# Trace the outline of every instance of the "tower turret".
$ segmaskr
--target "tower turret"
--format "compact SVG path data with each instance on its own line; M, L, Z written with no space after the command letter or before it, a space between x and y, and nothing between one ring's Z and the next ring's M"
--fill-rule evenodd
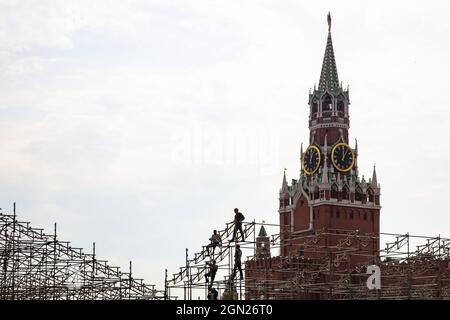
M259 258L270 258L270 239L264 227L264 225L261 225L258 236L256 239L256 257Z

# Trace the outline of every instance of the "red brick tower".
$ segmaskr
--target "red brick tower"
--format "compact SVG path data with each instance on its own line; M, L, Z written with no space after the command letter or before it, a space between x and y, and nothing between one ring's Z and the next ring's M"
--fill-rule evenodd
M372 178L366 181L364 177L360 178L357 164L358 152L357 141L352 148L349 141L349 89L343 89L339 82L331 35L331 17L328 13L328 36L318 88L310 92L308 101L310 113L309 120L310 137L308 146L305 151L301 147L301 172L298 180L292 178L292 184L288 185L285 173L280 192L280 205L279 209L281 230L281 256L287 256L292 254L303 255L301 241L295 240L309 233L316 233L320 230L332 230L337 233L342 232L354 231L360 234L379 235L380 203L380 187L377 180L375 166L373 170ZM367 249L376 257L379 246L379 240L372 240ZM330 236L325 241L324 246L335 246L337 240Z

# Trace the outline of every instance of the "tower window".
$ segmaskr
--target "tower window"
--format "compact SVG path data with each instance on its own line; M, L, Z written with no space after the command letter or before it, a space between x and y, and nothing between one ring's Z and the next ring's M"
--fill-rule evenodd
M345 200L349 200L349 190L347 186L344 186L342 193L342 199Z
M368 191L369 202L374 202L374 194L373 190L369 188Z
M333 198L337 199L338 197L338 188L336 184L333 184L331 190L331 198Z
M313 101L312 106L311 113L314 114L318 112L318 105L316 101Z
M322 111L325 112L331 112L332 110L332 98L331 96L327 94L324 98L322 102Z
M355 200L358 201L362 201L364 196L363 192L362 192L361 188L358 187L356 190L355 195Z
M313 199L319 199L319 191L317 188L314 192L313 197Z
M338 99L337 104L337 111L343 115L345 111L345 106L344 99L341 95Z

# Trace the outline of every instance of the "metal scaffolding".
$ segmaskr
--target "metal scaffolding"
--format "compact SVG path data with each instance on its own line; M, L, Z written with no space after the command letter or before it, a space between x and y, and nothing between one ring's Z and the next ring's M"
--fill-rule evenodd
M165 289L168 298L198 299L207 297L208 288L204 278L207 269L206 262L215 259L219 266L214 286L219 292L219 298L226 299L450 299L450 239L444 238L391 233L363 234L356 230L321 229L307 234L287 238L277 233L272 235L270 240L272 254L284 246L289 246L291 253L287 256L257 257L256 252L256 236L255 229L257 225L276 226L280 231L280 225L252 223L244 223L245 241L239 243L247 254L247 261L243 265L246 280L229 281L233 268L233 244L226 239L232 234L234 224L229 222L224 230L218 231L224 243L217 254L208 257L206 245L190 259L186 248L186 264L170 278L166 277ZM367 267L374 264L379 266L381 271L381 289L369 290L367 286ZM387 240L386 246L379 249L373 245L381 240ZM330 237L336 240L330 244Z
M132 264L130 260L129 271L124 272L118 267L108 265L108 261L99 259L96 254L94 242L92 253L85 253L82 248L72 247L69 241L58 240L56 222L53 234L45 234L43 229L31 227L30 223L17 220L14 203L14 211L12 215L0 213L0 300L22 300L27 299L52 300L139 299L165 299L164 292L155 289L154 285L146 285L142 279L134 278L132 272Z
M193 257L189 259L189 252L186 247L186 254L185 265L179 268L179 272L172 274L171 278L166 277L165 287L168 294L168 298L173 299L181 298L187 300L207 297L208 291L207 285L204 277L207 271L206 262L215 260L218 267L218 271L213 286L218 290L219 294L231 295L235 298L244 296L245 287L243 281L236 282L230 280L234 265L233 257L235 243L225 240L233 234L234 226L234 222L226 223L226 228L218 231L222 241L222 246L218 247L214 254L208 255L208 249L206 245L202 246L201 251L194 253ZM251 222L249 223L243 222L243 229L245 237L245 241L239 242L242 252L251 252L252 257L254 255L256 239L255 227L259 223ZM221 275L223 279L217 280Z
M107 261L98 258L94 242L92 253L86 253L80 248L71 247L70 242L58 240L56 225L52 234L47 234L41 229L31 227L30 223L19 221L16 216L14 204L13 214L0 213L0 300L39 299L177 299L206 299L209 287L205 281L206 263L214 259L219 267L213 286L218 290L220 299L450 299L450 242L448 238L386 233L374 234L363 234L356 230L321 229L305 234L287 236L288 230L280 234L280 225L250 222L243 223L245 240L238 242L246 260L242 263L245 279L232 279L235 242L229 242L235 223L227 223L225 229L218 231L223 244L208 256L207 244L200 251L190 256L187 248L185 254L185 264L170 277L166 274L164 290L156 290L154 285L146 285L142 279L133 278L131 261L127 272L122 272L119 267L110 266ZM260 225L273 230L270 240L272 257L257 255L257 229ZM379 266L381 271L381 289L369 290L366 285L367 277L367 267L373 264ZM289 256L277 256L282 247L289 247ZM374 251L372 244L384 240L387 244Z

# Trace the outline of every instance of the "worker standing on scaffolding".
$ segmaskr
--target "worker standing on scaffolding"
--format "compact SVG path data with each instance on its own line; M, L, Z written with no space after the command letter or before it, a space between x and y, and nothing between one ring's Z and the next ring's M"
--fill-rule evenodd
M238 208L235 208L234 210L235 214L234 219L234 230L232 240L231 238L230 242L235 241L235 240L237 237L237 232L240 231L242 237L242 241L246 240L245 239L244 233L242 229L242 222L243 222L245 218L243 214L240 212L239 212Z
M208 296L208 300L218 300L218 292L215 288L211 288L209 291Z
M210 255L210 248L212 248L212 255L214 256L215 247L220 246L222 246L222 241L220 236L217 232L217 230L215 230L214 229L213 234L209 240L210 240L210 244L206 246L207 251L207 255Z
M240 245L238 244L236 244L235 248L234 263L234 267L232 276L232 280L234 280L236 274L236 270L239 270L240 274L240 280L244 279L243 278L243 275L241 263L242 252L240 249Z
M214 279L218 269L218 267L215 260L210 261L212 262L206 262L206 263L209 268L209 272L205 274L206 283L210 283L208 285L208 289L210 290L214 281ZM209 277L211 277L211 281L209 281Z

